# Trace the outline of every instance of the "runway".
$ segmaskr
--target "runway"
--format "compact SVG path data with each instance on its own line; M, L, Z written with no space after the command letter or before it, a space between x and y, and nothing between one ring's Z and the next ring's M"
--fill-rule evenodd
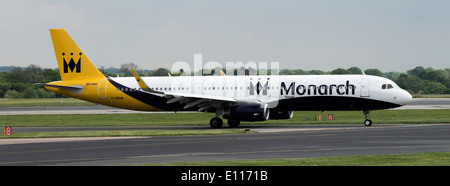
M0 145L0 165L127 165L174 162L225 160L279 158L299 158L379 154L417 153L424 152L450 152L450 124L415 124L413 125L382 125L371 127L366 127L359 125L289 126L280 127L285 130L281 132L271 132L272 126L256 126L250 129L260 133L213 136L186 136L164 137L135 137L118 139L114 138L96 138L81 140L59 140L36 143L21 143Z

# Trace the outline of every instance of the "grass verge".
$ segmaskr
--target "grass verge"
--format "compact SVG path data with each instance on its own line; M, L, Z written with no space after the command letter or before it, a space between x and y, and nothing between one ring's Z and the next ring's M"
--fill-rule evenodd
M248 160L222 161L190 162L173 163L161 164L142 164L147 166L151 165L164 166L224 166L222 165L231 166L450 166L450 152L432 152L428 153L415 153L405 154L383 155L367 155L353 156L331 157L308 158L290 159L270 159Z

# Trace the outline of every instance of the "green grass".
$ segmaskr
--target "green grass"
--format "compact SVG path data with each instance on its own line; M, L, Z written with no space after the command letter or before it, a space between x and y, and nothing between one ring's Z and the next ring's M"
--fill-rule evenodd
M69 98L40 98L38 99L0 99L0 107L43 107L64 106L87 106L98 105L96 104L77 99Z
M144 114L141 113L137 114L84 114L62 115L0 115L0 126L27 127L53 127L76 126L171 126L198 125L209 126L209 120L213 117L213 113L152 113ZM313 124L362 124L364 119L363 111L328 111L324 112L308 111L296 111L292 119L282 120L270 120L262 122L242 122L241 125L290 125ZM408 124L441 123L450 123L450 110L446 109L426 110L386 110L372 111L371 115L374 125L379 124ZM327 114L334 114L334 120L330 121L325 120L315 121L315 115L321 115L324 120Z
M27 133L14 133L9 136L4 135L0 135L0 139L25 138L45 138L68 137L106 137L139 136L178 136L201 135L211 135L234 134L240 134L244 133L244 129L227 129L225 130L103 130L81 131L69 131L49 132Z
M144 164L146 165L169 166L224 166L222 165L231 166L450 166L450 152L432 152L430 153L417 153L405 154L383 155L369 155L353 156L331 157L308 158L288 159L270 159L248 160L220 161L192 162L171 163L163 164Z
M180 125L208 125L212 114L198 113L180 113L176 114L170 113L150 113L148 114L90 114L56 115L10 115L0 116L0 126L2 125L28 127L53 127L76 126L157 126Z

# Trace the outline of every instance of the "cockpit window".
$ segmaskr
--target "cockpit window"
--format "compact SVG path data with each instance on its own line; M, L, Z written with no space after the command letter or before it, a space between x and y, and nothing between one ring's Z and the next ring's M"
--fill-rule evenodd
M392 84L383 84L382 87L382 89L393 89L394 88Z

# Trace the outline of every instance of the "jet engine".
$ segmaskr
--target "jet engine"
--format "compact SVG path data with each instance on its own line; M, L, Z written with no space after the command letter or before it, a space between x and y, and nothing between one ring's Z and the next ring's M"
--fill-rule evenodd
M243 104L245 105L240 105L229 107L229 109L225 109L223 116L223 118L231 120L244 121L264 121L268 119L269 119L270 111L267 104L262 105L260 104Z
M293 111L291 110L272 110L270 115L269 118L270 119L288 119L292 118L293 114Z

